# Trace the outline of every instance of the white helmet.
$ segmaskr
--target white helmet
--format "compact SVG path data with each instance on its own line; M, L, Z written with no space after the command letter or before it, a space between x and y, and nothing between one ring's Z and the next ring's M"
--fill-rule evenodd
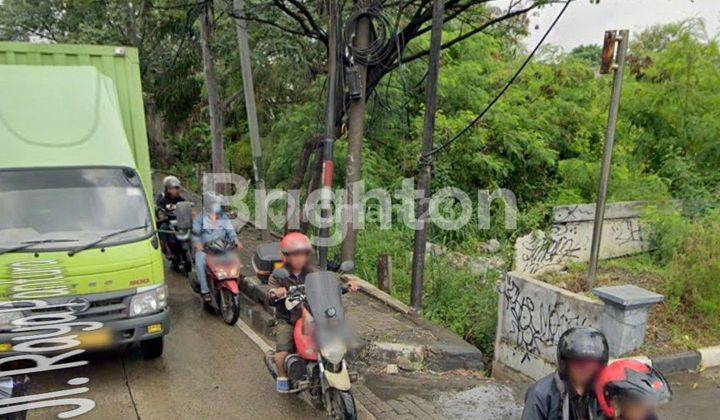
M179 188L181 187L181 183L179 179L177 177L173 176L167 176L163 179L163 183L165 191L167 191L172 188Z

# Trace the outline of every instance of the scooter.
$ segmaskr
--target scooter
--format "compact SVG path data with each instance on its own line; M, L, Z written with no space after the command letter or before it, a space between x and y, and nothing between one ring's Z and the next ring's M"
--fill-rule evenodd
M329 416L334 419L353 420L357 418L355 402L351 390L351 383L357 379L357 375L349 372L346 357L349 336L340 294L347 292L347 288L338 284L335 272L319 271L307 275L305 284L290 287L283 301L289 310L301 304L302 316L295 324L294 333L295 353L289 355L284 362L291 384L291 393L296 393L304 400L317 409L324 409ZM264 361L271 375L276 379L278 374L273 358L274 352L266 353ZM290 277L286 268L278 268L271 273L274 277L280 279ZM348 272L352 270L353 262L345 262L340 267L340 272Z
M243 266L235 250L235 244L222 240L218 240L205 245L205 251L207 256L206 265L206 272L211 300L205 303L209 308L219 311L225 323L232 326L236 323L240 315L239 300L239 283L242 278L241 270ZM189 277L192 289L199 294L200 286L195 269Z
M190 240L191 230L180 226L175 213L177 208L170 208L166 209L158 208L157 213L158 224L167 222L169 230L163 232L167 234L165 245L169 251L171 266L173 270L186 276L188 276L192 268L190 249ZM177 206L181 208L184 206L191 206L190 203L180 202Z

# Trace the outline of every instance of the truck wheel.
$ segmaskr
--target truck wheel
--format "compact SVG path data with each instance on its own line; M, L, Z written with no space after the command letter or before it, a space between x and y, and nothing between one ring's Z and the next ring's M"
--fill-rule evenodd
M349 391L342 391L335 389L329 389L332 413L332 418L339 420L356 420L357 418L355 403L353 396Z
M156 338L149 339L140 342L140 346L142 355L145 360L149 360L157 358L162 356L164 348L164 337L158 337Z

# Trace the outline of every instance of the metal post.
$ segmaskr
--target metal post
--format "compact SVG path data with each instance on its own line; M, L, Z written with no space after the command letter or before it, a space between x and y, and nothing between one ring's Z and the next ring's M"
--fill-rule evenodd
M327 269L328 244L326 243L329 239L329 225L327 221L330 211L331 202L330 197L333 178L333 149L336 133L335 125L336 117L336 96L338 80L338 33L339 27L337 9L337 0L328 0L328 79L327 88L326 131L322 143L322 175L321 212L322 224L319 230L320 243L318 247L318 264L321 270Z
M422 309L422 302L424 290L424 274L427 231L427 216L429 205L430 190L432 173L432 159L431 155L434 145L435 117L437 102L437 89L443 20L444 6L443 0L434 0L432 16L431 36L426 95L426 106L424 118L421 159L417 187L421 192L422 196L416 201L416 223L412 267L411 290L411 307L414 313L420 313Z
M250 53L247 30L247 21L245 20L244 5L244 0L233 0L235 13L238 17L235 19L236 27L236 33L239 51L246 112L249 128L252 153L253 170L257 190L265 190L263 175L261 156L262 156L257 115L254 89L250 58Z
M618 113L620 104L625 60L628 48L629 40L629 30L622 30L616 39L618 43L618 48L616 58L616 63L613 67L614 71L614 80L609 112L608 124L606 133L599 188L595 212L590 260L587 281L589 286L592 286L595 280L599 257L607 191L611 168L612 155L614 144Z

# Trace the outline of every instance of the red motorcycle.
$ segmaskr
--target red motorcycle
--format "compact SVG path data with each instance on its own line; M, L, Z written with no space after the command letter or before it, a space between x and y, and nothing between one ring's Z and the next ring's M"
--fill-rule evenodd
M241 270L243 266L240 261L235 248L235 244L225 241L216 241L205 245L204 249L207 256L206 265L206 272L211 299L207 305L220 313L225 323L232 326L236 323L240 315L239 300L239 283L242 278ZM195 269L189 277L192 289L197 293L201 292Z
M328 271L321 271L308 274L304 285L290 286L284 301L286 308L291 309L298 305L302 305L302 317L295 323L294 332L295 353L289 355L285 361L285 366L291 385L291 392L296 393L304 400L317 409L324 409L332 419L353 420L357 418L355 402L351 392L351 384L358 376L354 373L350 373L346 361L347 346L349 341L349 334L345 320L344 310L340 295L348 290L338 284L335 273ZM275 352L269 352L265 357L265 364L275 380L278 374L273 358ZM273 271L273 277L280 279L290 277L288 272L284 267ZM352 270L352 262L346 262L341 265L340 272L348 272Z

